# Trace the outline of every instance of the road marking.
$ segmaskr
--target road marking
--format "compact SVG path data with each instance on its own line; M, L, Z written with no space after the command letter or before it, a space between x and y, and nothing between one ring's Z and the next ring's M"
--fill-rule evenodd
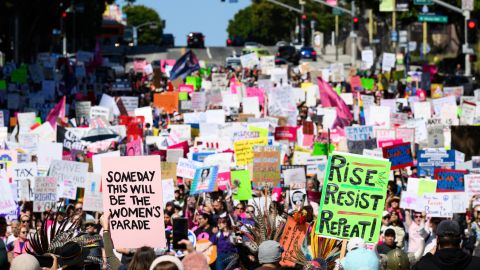
M210 49L208 46L206 49L207 54L210 60L211 58L212 60L212 56L210 50Z

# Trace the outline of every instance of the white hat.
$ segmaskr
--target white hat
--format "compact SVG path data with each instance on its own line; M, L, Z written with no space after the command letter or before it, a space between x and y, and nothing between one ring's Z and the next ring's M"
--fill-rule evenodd
M347 244L347 251L349 252L355 249L360 248L366 248L366 245L364 240L358 237L353 237L355 238L350 239Z

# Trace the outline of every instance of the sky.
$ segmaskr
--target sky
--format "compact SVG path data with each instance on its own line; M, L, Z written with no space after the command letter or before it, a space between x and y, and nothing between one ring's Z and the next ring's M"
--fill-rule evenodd
M230 3L230 0L223 2L220 0L137 0L134 4L143 5L155 9L162 19L166 21L166 27L163 33L172 33L175 37L175 45L178 46L186 45L186 37L189 32L202 32L205 37L205 42L206 46L225 46L228 35L226 30L228 25L228 21L233 18L237 11L248 6L252 2L249 0L237 0L239 3ZM117 1L121 6L125 1Z

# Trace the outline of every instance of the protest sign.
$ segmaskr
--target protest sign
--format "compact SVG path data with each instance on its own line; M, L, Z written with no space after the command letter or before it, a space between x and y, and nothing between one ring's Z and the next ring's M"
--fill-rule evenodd
M143 151L142 148L143 148L142 139L140 138L137 139L126 143L126 155L129 156L141 156Z
M393 140L396 138L396 134L395 129L382 129L378 128L380 129L375 129L375 137L377 138L377 142L379 142L387 140Z
M293 217L288 217L288 219L283 230L283 233L280 239L279 243L283 248L282 259L279 263L283 266L288 266L292 267L296 265L292 262L297 256L295 250L299 248L303 245L303 242L307 232L307 223L300 224L296 222Z
M263 187L274 187L279 185L280 179L280 149L278 146L274 146L255 145L253 148L253 181L256 186Z
M0 191L1 189L0 196L0 214L6 214L12 211L16 210L17 206L14 199L14 195L12 193L11 187L10 187L8 179L6 179L6 176L3 171L1 176L0 174Z
M175 200L175 183L174 179L162 179L163 200L163 206L167 205L165 204L167 203Z
M40 213L44 211L48 208L53 209L58 200L57 191L57 182L55 177L48 176L46 177L35 177L34 190L33 211L36 212L40 212Z
M35 179L37 175L37 164L33 162L26 162L24 163L16 163L12 165L12 183L16 183L17 189L17 194L13 194L17 201L25 200L26 201L33 201L33 191Z
M434 176L434 168L446 168L455 169L455 152L452 150L447 150L439 148L437 149L429 149L419 150L417 154L417 158L418 174L420 176Z
M382 71L389 71L393 68L395 67L395 62L396 58L395 54L391 53L387 53L385 52L383 53L382 64Z
M153 101L154 107L163 109L163 111L172 114L170 113L178 112L179 110L179 103L178 92L164 92L162 93L155 93L154 96Z
M191 98L192 106L191 108L192 110L205 111L207 104L206 93L204 92L196 92L191 94Z
M239 57L242 65L242 67L249 68L254 68L255 66L259 66L260 62L258 58L256 53L248 53L250 54L245 54Z
M60 198L76 199L77 188L85 188L85 185L87 177L88 167L88 163L84 163L71 161L61 160L53 160L51 163L48 175L54 177L57 181L57 185L58 187L57 191Z
M104 209L110 213L110 229L114 246L120 246L128 248L138 248L142 246L161 247L166 247L166 241L165 234L153 232L164 232L163 202L161 176L160 167L160 156L136 156L134 157L110 157L102 159L102 173L103 201Z
M61 143L40 142L38 145L37 155L38 161L38 167L46 170L50 167L50 163L54 160L61 160L62 158L62 148L63 148Z
M467 125L473 125L475 120L476 114L476 110L477 104L472 102L464 101L462 104L461 109L462 107L462 113L460 119L460 124Z
M447 193L424 193L423 198L425 205L425 212L427 217L431 217L450 218L453 216L453 212L452 197Z
M464 177L467 171L447 169L435 168L434 171L434 177L437 181L437 192L458 192L465 191L465 185Z
M419 212L423 212L425 206L423 201L423 197L419 197L418 194L410 192L404 191L402 191L401 196L400 204L400 208L405 209L412 209Z
M11 180L13 173L12 169L12 165L18 162L17 151L11 150L0 150L0 173L5 173L5 175L3 176L2 174L1 178L2 177L6 177L6 180L11 181Z
M306 177L305 168L303 167L297 167L299 168L294 168L283 170L283 177L285 186L289 186L292 190L295 189L305 188L306 184Z
M275 130L275 140L278 141L282 140L295 141L297 140L297 127L286 127L282 126L284 127L276 127Z
M346 239L350 239L354 237L359 237L370 243L377 243L380 232L382 211L383 213L390 168L390 162L386 160L338 152L334 152L329 158L327 167L327 171L321 197L317 224L316 229L316 233L322 236ZM347 194L346 198L338 194Z
M259 138L249 139L245 140L241 140L234 142L235 159L237 166L240 166L250 164L253 162L253 146L256 145L267 145L268 141L268 139L264 137Z
M349 126L345 128L345 131L347 140L354 141L358 141L370 139L374 137L374 135L373 126Z
M231 174L232 188L231 188L234 200L248 200L252 198L252 194L251 179L250 172L247 170L239 170L235 171L231 171Z
M365 140L353 141L347 140L347 144L348 150L350 153L358 154L362 154L364 149L373 149L377 148L377 142L376 138L373 138Z
M209 192L213 192L215 188L218 170L218 166L205 166L196 168L195 173L190 191L190 195L192 195Z
M312 156L318 156L327 155L335 150L335 146L332 144L315 142L313 146Z
M92 211L103 212L103 202L101 188L101 174L88 173L86 182L85 183L85 188L83 202L83 211Z
M390 146L382 148L383 150L383 157L390 160L391 164L391 170L401 169L406 167L413 166L413 159L411 151L411 143L400 143L402 144L397 144Z
M473 195L480 194L480 174L466 174L464 180L465 178L465 191L468 195L469 198L473 196Z
M189 179L193 179L195 174L196 169L202 165L202 163L188 159L182 158L181 157L178 161L176 173L178 177L188 178Z

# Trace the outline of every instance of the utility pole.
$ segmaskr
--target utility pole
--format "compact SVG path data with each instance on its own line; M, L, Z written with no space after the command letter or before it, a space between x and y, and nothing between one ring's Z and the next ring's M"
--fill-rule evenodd
M305 0L299 0L300 5L302 14L301 17L302 15L301 23L300 27L301 41L302 46L305 46L305 20L304 16L305 16L304 10Z
M356 63L356 34L354 31L354 23L352 19L352 22L350 35L352 39L351 42L351 55L352 67L355 67ZM355 15L355 1L353 0L351 2L351 12L353 18Z

